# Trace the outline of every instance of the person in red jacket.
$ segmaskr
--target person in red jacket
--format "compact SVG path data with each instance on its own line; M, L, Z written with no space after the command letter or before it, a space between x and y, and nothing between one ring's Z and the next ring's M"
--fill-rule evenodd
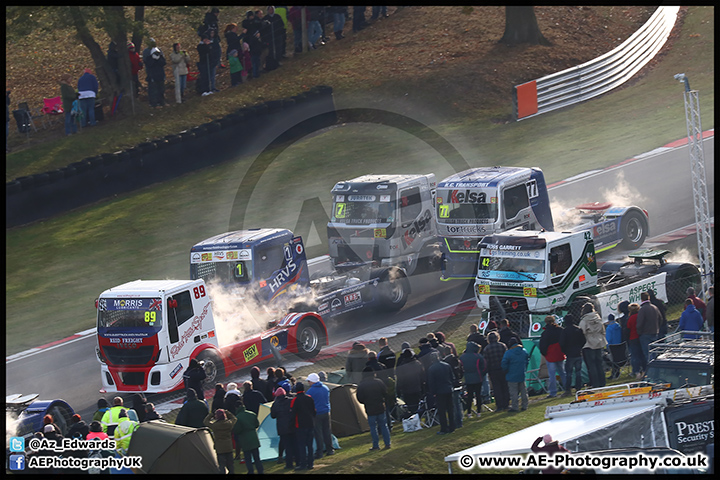
M539 346L540 352L545 358L548 370L549 380L549 394L546 398L555 398L557 395L557 382L556 375L560 375L561 385L563 388L566 380L564 366L565 355L562 350L560 344L563 328L557 324L555 316L549 314L545 319L545 327L540 339Z
M645 362L637 330L637 318L640 307L638 303L633 303L628 306L629 315L627 323L627 327L629 331L628 343L632 372L638 379L641 378L643 367Z
M135 97L138 97L140 84L138 75L139 71L143 69L143 64L138 53L135 51L135 46L132 42L128 42L127 46L131 65L131 73L133 81L133 86Z

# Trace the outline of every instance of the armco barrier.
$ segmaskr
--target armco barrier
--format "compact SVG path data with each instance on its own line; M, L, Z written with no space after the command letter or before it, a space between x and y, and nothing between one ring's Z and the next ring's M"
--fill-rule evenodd
M583 64L514 87L513 95L514 113L516 120L522 120L591 99L613 89L627 81L656 56L665 43L676 22L679 6L661 6L642 27L618 47L599 57Z
M241 109L221 119L203 124L184 132L141 144L122 151L89 157L54 171L18 178L6 184L6 228L12 227L47 218L96 201L170 179L207 166L227 161L242 155L257 154L264 144L284 142L299 138L309 133L333 124L337 121L331 87L320 86L288 99L271 101Z

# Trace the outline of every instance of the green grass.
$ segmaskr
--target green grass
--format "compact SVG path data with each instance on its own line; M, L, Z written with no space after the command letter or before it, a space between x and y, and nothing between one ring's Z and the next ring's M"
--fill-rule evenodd
M236 227L229 221L247 208L244 226L296 228L302 202L318 197L328 213L330 209L330 189L337 181L368 173L434 172L439 180L454 170L418 131L355 122L328 129L290 145L266 170L249 196L249 204L235 204L240 184L254 158L241 158L131 193L117 196L45 221L6 230L6 354L12 354L94 326L94 299L105 289L133 279L187 278L189 248L205 237ZM549 183L583 171L610 165L686 135L681 85L672 78L675 73L686 72L694 89L699 89L705 130L714 126L714 23L708 7L691 8L675 45L649 73L629 86L581 105L517 123L493 124L485 118L444 119L416 114L408 115L427 124L455 147L471 166L492 165L541 166ZM24 172L23 163L38 162L46 169L59 167L53 161L65 147L61 140L9 156L7 172ZM309 256L322 254L325 229L318 215L307 242ZM83 139L101 148L109 140L99 133Z

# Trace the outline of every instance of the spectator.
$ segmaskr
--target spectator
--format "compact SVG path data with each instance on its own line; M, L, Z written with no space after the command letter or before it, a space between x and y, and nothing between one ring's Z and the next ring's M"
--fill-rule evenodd
M137 98L139 94L140 85L139 76L139 71L143 69L143 63L139 55L135 50L135 46L133 42L130 41L127 43L128 53L131 65L131 74L132 78L133 90L135 97Z
M285 40L285 27L281 16L275 13L275 7L269 6L267 10L267 15L265 18L268 28L268 54L266 58L266 70L270 71L276 69L280 64L279 60L284 53L282 47Z
M235 23L230 23L225 27L224 34L227 43L228 61L230 56L229 53L232 50L242 51L242 40L239 31L238 25Z
M458 353L454 343L447 341L443 332L437 331L439 332L435 332L435 336L438 342L439 346L444 346L449 347L449 351L444 355L452 354L457 357Z
M202 423L212 431L214 439L214 444L220 473L225 475L226 469L229 474L234 474L233 448L232 439L232 430L237 421L237 419L232 412L219 409L213 414L208 412Z
M534 442L531 447L532 452L537 453L544 453L551 457L558 452L569 452L567 449L560 445L559 445L557 441L553 441L552 437L548 434L537 438ZM562 473L562 469L558 468L549 467L541 471L544 474L558 474ZM539 447L540 441L544 441L544 447Z
M282 18L283 24L282 39L280 43L280 56L283 58L287 58L286 49L287 40L288 18L288 6L275 6L275 13Z
M221 48L219 42L214 40L217 38L217 34L216 30L208 29L208 35L210 40L209 59L209 91L214 92L220 91L216 87L216 72L221 63Z
M650 302L657 307L661 315L659 327L658 340L667 336L668 330L666 314L667 308L665 304L661 299L657 298L655 291L652 289L648 289L647 292L649 296Z
M430 343L431 347L435 349L440 353L441 357L441 359L444 352L445 351L441 351L437 348L439 347L439 343L437 338L433 332L427 332L426 337Z
M186 51L182 50L180 43L173 43L173 51L170 56L173 68L173 72L175 83L175 95L176 103L182 103L187 80L188 70L190 63L190 58Z
M701 331L704 323L701 314L695 307L692 299L688 297L685 301L685 309L682 313L680 319L676 332L683 331ZM699 338L699 335L687 334L683 334L683 338L688 339L695 339Z
M480 417L483 402L482 400L481 389L484 375L487 370L487 366L484 357L480 353L480 346L476 343L471 341L466 343L466 351L458 358L462 363L464 372L465 386L467 393L467 402L466 406L468 419L472 417L473 398L475 399L477 410L477 416Z
M488 343L484 335L479 330L478 326L475 324L470 324L470 333L467 338L465 342L473 342L479 345L483 350L487 345Z
M86 440L89 433L89 428L85 421L84 422L79 414L74 414L71 419L71 424L67 436L69 438L80 438Z
M223 408L224 403L224 399L227 393L222 383L217 383L215 386L215 393L212 400L211 407L211 412L213 413L219 408Z
M117 49L117 44L111 40L108 47L107 56L107 60L115 77L115 81L119 81L119 53Z
M295 386L297 394L291 401L291 417L295 423L296 433L296 465L295 470L309 470L313 469L314 455L313 449L314 429L316 412L314 402L309 396L305 394L305 388L303 383L299 382Z
M381 379L385 384L385 381L388 376L387 370L384 364L380 363L378 360L377 353L374 351L369 351L367 361L364 367L369 367L376 373L376 377Z
M157 46L151 50L150 55L145 64L148 84L148 93L149 103L151 107L165 106L164 92L165 88L165 70L166 60L162 52Z
M503 356L501 363L501 367L506 373L506 382L507 380L510 399L510 407L508 411L513 412L518 412L518 393L521 397L522 403L520 410L527 410L529 400L525 384L525 372L529 363L529 355L522 345L515 337L511 337L508 344L508 349Z
M156 411L153 403L148 402L145 406L145 416L143 421L146 422L154 420L163 420L162 416Z
M390 412L395 404L395 381L390 377L385 365L379 362L377 357L377 353L373 351L369 351L368 356L368 360L365 366L371 368L376 373L376 377L380 379L387 386L387 392L385 406L386 404L386 421L389 429L392 429L392 424Z
M296 448L295 425L294 420L291 415L290 404L291 406L291 399L282 387L278 387L274 393L274 399L270 413L271 417L276 419L276 425L278 434L280 438L278 447L279 453L279 463L281 463L283 449L285 453L285 470L293 469L293 463L296 459Z
M387 14L387 6L372 6L372 11L371 20L376 20L380 17L381 18L386 18L390 15Z
M330 392L329 388L320 381L318 374L312 372L307 378L309 385L307 393L313 400L315 405L316 415L314 427L314 436L317 449L314 455L316 459L322 458L323 454L334 455L331 433L331 415Z
M400 351L400 355L398 356L396 364L396 368L397 368L403 364L408 358L417 359L417 357L414 352L411 348L409 342L403 342L401 345ZM405 357L401 354L407 349L411 349L411 353L410 357Z
M252 11L246 11L246 19L242 21L242 26L246 31L244 35L245 42L248 43L252 66L252 78L258 78L260 73L262 48L261 33L260 34L261 23L255 19L255 13Z
M649 344L657 339L659 328L661 321L661 314L658 308L651 303L647 292L642 292L641 297L640 310L638 313L636 324L637 333L638 333L643 354L646 364L650 362L649 349ZM643 370L645 370L645 365Z
M502 359L507 349L506 345L499 341L499 333L492 331L487 334L488 346L482 349L483 357L486 363L487 372L491 382L496 405L496 410L499 411L507 410L509 405L509 391L506 376L502 366Z
M583 351L588 372L590 385L594 388L605 387L605 374L603 368L603 361L602 356L604 349L607 344L604 327L602 320L597 312L595 312L593 304L588 302L582 306L581 313L581 319L578 326L582 330L586 340Z
M227 392L223 403L221 408L231 411L236 411L240 403L243 403L241 396L234 392L238 391L236 389L235 391Z
M61 75L60 84L61 97L65 123L65 134L66 136L77 133L77 127L71 116L72 104L78 96L75 90L70 84L72 78L70 74L64 73L66 74Z
M293 28L294 40L294 51L297 55L297 53L302 53L303 49L302 44L302 30L301 11L303 7L297 6L291 6L288 12L288 19L291 24ZM307 23L307 16L306 21Z
M714 332L714 286L710 286L708 290L708 301L706 305L706 321L710 332Z
M309 48L316 49L318 45L325 45L325 42L321 40L322 29L320 23L320 19L321 13L324 7L318 6L309 6L311 7L306 7L309 20L308 31L308 36Z
M452 401L451 405L453 409L453 415L456 429L463 427L463 419L465 406L463 404L463 386L464 368L462 363L457 356L456 356L451 353L440 359L444 362L450 365L453 373L452 378L453 387L452 396ZM479 405L482 405L482 399L479 399Z
M581 329L577 325L577 318L572 314L568 313L564 318L564 327L560 339L560 346L561 350L566 357L565 366L565 376L566 376L564 397L572 395L573 373L574 372L575 387L576 391L581 389L583 385L581 372L582 368L582 350L586 341L585 337Z
M622 345L622 329L613 314L609 314L607 322L605 323L606 339L608 345ZM618 378L620 374L620 367L613 363L612 370L610 378L613 379Z
M237 421L233 427L232 431L235 437L236 447L242 446L246 467L249 475L254 473L253 465L259 474L263 474L264 471L259 452L260 443L257 431L259 426L259 422L256 414L246 409L241 402L235 414Z
M220 35L219 28L219 14L220 12L218 8L212 8L210 12L206 12L203 23L198 30L198 35L202 38L203 34L211 38L216 47L218 59L221 58L222 50L219 35Z
M640 305L636 303L633 303L628 306L629 313L628 324L627 322L629 333L628 348L629 348L632 373L637 379L641 378L646 366L646 362L640 342L639 335L637 331L637 321L638 313L640 309Z
M230 73L231 82L231 86L236 86L242 83L243 79L243 71L242 62L239 56L238 50L233 49L228 52L229 58L228 62Z
M353 32L358 32L366 27L367 23L365 17L366 6L353 6L353 16L352 20L353 28Z
M428 393L433 396L436 405L440 423L440 430L438 434L442 435L454 432L456 425L452 397L453 390L454 386L453 381L454 377L452 367L447 363L441 360L438 352L433 352L428 355L432 362L429 367L427 372L428 384Z
M509 348L509 341L512 336L516 339L517 343L522 344L521 337L515 331L511 330L508 319L502 319L500 322L499 336L500 336L499 340L503 343Z
M620 315L616 319L617 323L619 324L621 328L622 342L629 342L629 329L627 324L629 317L629 301L623 301L618 304L618 311Z
M198 360L194 358L190 360L188 368L183 375L184 385L186 389L193 388L195 391L199 400L204 400L204 394L203 383L206 378L206 373L202 365L198 361Z
M286 373L283 367L278 367L275 372L275 377L276 375L277 383L276 381L278 387L282 387L288 394L291 392L291 388L292 386L290 381L286 377Z
M88 124L92 126L96 125L95 114L95 103L99 87L97 79L92 73L90 69L85 69L83 75L79 78L78 83L79 102L83 114L82 127L86 127Z
M687 297L692 299L694 306L701 314L704 321L706 317L706 304L702 300L695 296L695 291L693 287L687 287Z
M362 371L365 367L368 358L369 350L362 344L355 341L348 355L345 366L347 381L350 383L359 384L362 379Z
M195 428L201 428L204 424L204 418L210 413L207 405L203 400L199 400L195 389L189 388L186 394L186 401L178 413L175 424Z
M122 409L119 414L118 423L113 435L116 442L116 450L122 455L126 455L131 441L132 434L137 427L138 423L128 418L127 410Z
M103 427L103 431L110 436L112 436L117 425L119 420L119 415L120 411L124 409L122 397L116 396L113 400L113 407L109 408L104 414L101 423Z
M209 35L204 35L197 47L199 58L197 65L199 72L199 77L196 83L196 88L199 95L206 96L213 93L210 84L210 75L213 70L211 67L211 51L213 48Z
M92 421L89 427L89 432L87 435L86 440L96 440L101 441L109 438L107 434L102 431L102 426L99 421ZM106 458L112 456L114 456L114 452L106 450L98 450L94 451L101 457ZM102 470L98 470L94 473L110 474L110 470L109 468ZM88 452L89 456L93 456L93 452L92 450ZM87 473L92 473L89 469Z
M343 35L344 25L346 20L347 14L347 6L330 6L329 11L333 16L333 29L336 40L340 40L346 37Z
M104 398L100 398L97 402L97 411L93 414L91 422L97 421L98 423L102 422L103 417L105 413L109 410L109 405L108 401Z
M557 323L554 315L549 315L545 317L545 327L539 341L539 349L541 353L545 358L548 370L548 381L549 395L545 398L555 398L557 395L557 380L556 375L559 375L561 380L561 388L563 388L566 382L565 373L563 363L566 357L561 348L560 341L563 330Z
M277 380L275 376L275 367L268 367L266 371L266 389L263 393L267 399L273 398L273 394L276 388L276 384Z
M380 349L377 355L378 361L386 367L387 371L387 375L394 378L395 374L396 354L391 348L388 344L388 339L385 337L381 337L378 342Z
M267 388L266 380L260 378L260 370L257 366L253 366L250 371L251 381L252 385L252 389L259 391L264 394ZM264 397L267 398L273 398L271 397Z
M253 412L256 416L259 411L260 404L267 403L266 399L260 390L255 389L251 381L245 381L243 384L243 403L247 410ZM259 375L259 368L256 373ZM256 379L260 380L259 377Z
M133 399L132 408L135 412L137 416L138 422L143 422L145 417L145 407L147 400L141 393L135 393L132 398Z
M375 373L370 367L366 367L362 372L363 378L357 388L356 394L358 402L363 404L367 415L372 441L372 446L369 451L376 451L380 449L379 444L378 428L382 433L385 448L386 450L391 448L390 432L385 417L386 406L385 401L387 390L386 386L380 379L376 378Z
M411 348L405 348L401 353L396 372L397 380L396 387L397 393L403 400L411 413L416 414L420 400L425 389L425 380L426 376L423 365L415 358Z

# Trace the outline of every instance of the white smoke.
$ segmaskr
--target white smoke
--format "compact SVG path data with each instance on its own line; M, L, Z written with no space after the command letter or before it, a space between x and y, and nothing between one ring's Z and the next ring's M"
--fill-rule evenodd
M687 263L696 265L700 262L696 254L691 253L689 249L685 248L681 248L676 252L670 253L665 257L668 262Z
M646 199L634 189L632 188L631 184L626 181L623 170L619 170L616 176L615 184L614 188L601 190L602 201L610 203L615 206L626 206L635 205L639 206Z
M10 447L9 446L10 438L16 436L19 421L16 414L11 412L6 411L6 448Z

